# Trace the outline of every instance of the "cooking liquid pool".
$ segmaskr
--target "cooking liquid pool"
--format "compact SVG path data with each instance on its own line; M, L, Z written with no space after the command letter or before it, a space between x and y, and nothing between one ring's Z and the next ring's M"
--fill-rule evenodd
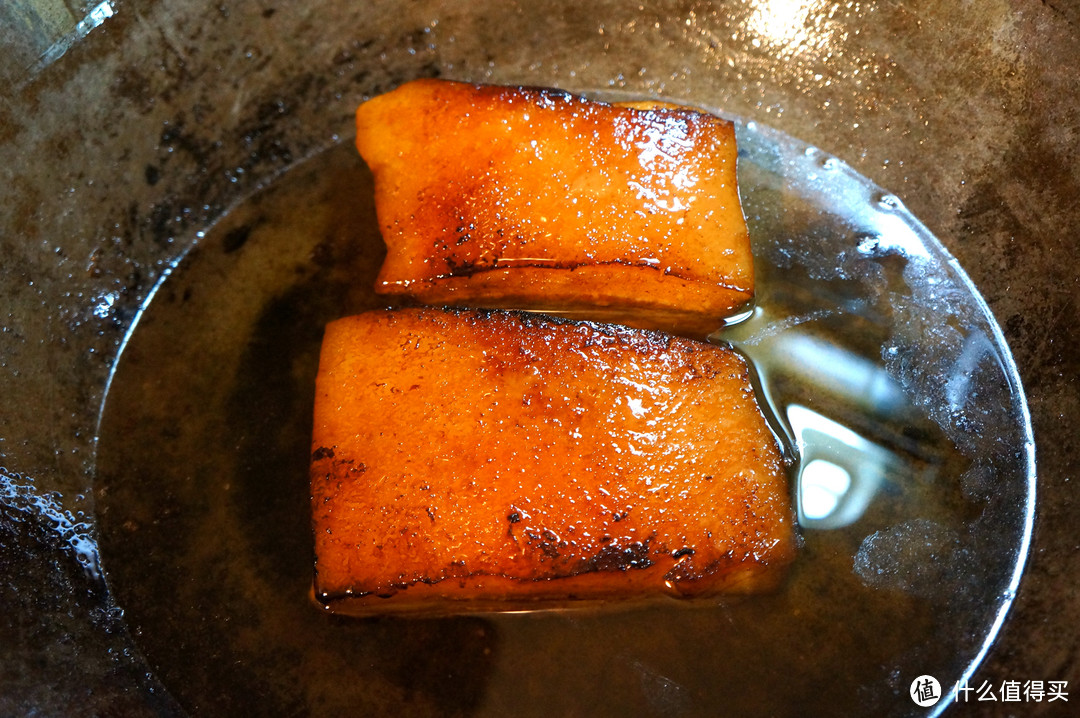
M323 325L334 318L386 305L371 289L384 252L375 219L370 174L349 143L334 147L297 166L208 228L151 295L118 360L102 414L96 482L102 565L148 664L184 710L195 714L574 715L892 716L920 711L907 695L912 679L930 673L948 689L977 663L1011 600L1030 534L1032 469L1030 429L1012 360L978 294L944 250L902 206L832 157L749 122L739 125L741 191L755 249L758 296L754 313L714 336L743 350L754 364L760 395L791 458L791 490L799 512L801 547L787 581L778 592L739 599L429 619L349 619L321 613L309 599L312 566L308 479L313 386Z

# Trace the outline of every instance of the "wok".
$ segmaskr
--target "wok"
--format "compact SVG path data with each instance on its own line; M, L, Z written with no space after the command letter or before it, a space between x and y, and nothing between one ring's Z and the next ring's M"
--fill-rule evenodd
M1008 714L1016 704L948 699L921 709L908 694L920 672L1001 692L1009 682L1076 682L1075 544L1069 528L1075 463L1077 264L1065 239L1077 224L1077 81L1070 67L1080 55L1076 10L1045 3L828 3L752 0L712 3L355 3L16 2L0 8L0 297L0 713L10 715L326 714L348 709L405 714L879 715ZM322 615L303 594L310 549L305 520L305 401L322 321L376 303L366 288L380 258L366 170L350 149L352 111L361 100L420 76L559 87L602 97L661 97L717 110L739 122L748 220L768 243L761 268L774 308L829 297L867 310L837 314L835 330L897 382L907 413L891 419L925 464L943 467L909 504L903 478L881 493L906 512L858 514L838 532L804 513L805 551L786 594L708 607L420 620L358 621ZM727 337L764 366L777 356L753 338L764 322ZM1064 704L1022 696L1024 715L1051 715ZM844 274L859 252L873 255L874 276ZM872 207L869 232L848 212L851 207ZM907 250L882 248L896 232L913 238ZM991 364L957 362L968 346ZM908 359L890 364L890 346Z

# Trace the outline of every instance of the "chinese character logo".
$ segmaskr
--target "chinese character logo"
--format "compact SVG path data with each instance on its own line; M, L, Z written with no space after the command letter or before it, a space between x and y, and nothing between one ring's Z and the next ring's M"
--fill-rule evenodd
M910 690L910 695L914 703L921 707L929 707L935 705L940 699L942 695L940 684L937 679L929 675L922 675L917 678L911 683Z
M954 690L955 701L964 703L973 701L971 695L975 694L977 702L1004 702L1069 702L1068 681L1045 681L1041 679L1020 681L1015 679L1008 679L1001 682L999 690L995 691L995 684L983 679L978 688L968 684L965 678L956 683ZM916 684L912 684L912 698L916 701ZM921 677L917 682L926 677Z

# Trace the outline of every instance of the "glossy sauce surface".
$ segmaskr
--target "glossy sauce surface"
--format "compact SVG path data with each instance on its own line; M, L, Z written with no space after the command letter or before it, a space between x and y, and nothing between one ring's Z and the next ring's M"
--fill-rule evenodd
M1003 350L974 293L930 236L893 200L822 152L759 127L739 125L741 190L757 258L758 306L754 316L721 335L750 355L765 405L802 459L790 473L804 545L779 591L748 598L596 610L428 619L358 619L326 615L311 603L312 543L308 479L315 374L323 329L333 319L386 305L372 290L383 252L371 197L371 176L348 142L299 165L210 228L155 294L125 346L103 410L96 481L103 569L126 619L157 678L192 713L463 715L901 716L910 714L909 683L926 672L949 686L975 661L1008 600L1023 536L1026 492L1023 417Z

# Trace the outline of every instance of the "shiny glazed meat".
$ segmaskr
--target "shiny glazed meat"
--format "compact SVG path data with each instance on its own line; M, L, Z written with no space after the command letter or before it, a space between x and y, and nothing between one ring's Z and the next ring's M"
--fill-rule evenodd
M315 597L332 609L358 614L391 611L447 612L542 607L592 599L696 596L767 589L775 585L793 554L793 525L781 455L755 401L744 361L731 350L653 332L506 312L412 309L372 312L335 321L327 327L317 381L311 476L316 559Z
M704 336L720 327L723 318L743 308L753 297L752 257L737 188L735 135L732 124L713 115L665 104L610 105L551 90L474 85L440 80L416 80L362 104L357 111L357 147L374 175L378 221L389 252L376 284L377 292L414 298L421 303L535 309Z

